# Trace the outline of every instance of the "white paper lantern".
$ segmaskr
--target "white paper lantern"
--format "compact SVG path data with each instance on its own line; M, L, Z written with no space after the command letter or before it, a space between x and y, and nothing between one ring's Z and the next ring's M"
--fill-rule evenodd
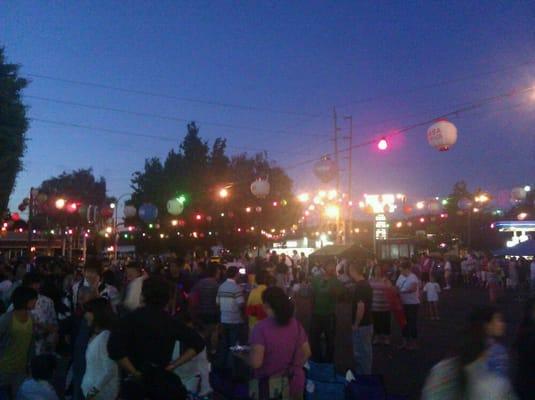
M428 210L432 213L438 213L442 210L442 206L441 202L435 199L433 199L427 202L427 206Z
M255 197L259 198L263 198L267 197L270 191L270 182L265 179L257 179L251 184L250 188L251 192Z
M428 143L433 147L440 151L447 151L456 143L458 135L457 134L457 129L454 124L444 119L441 119L432 125L431 125L427 131L427 135Z
M132 218L136 216L137 214L137 208L131 205L126 205L124 208L124 217L127 218Z
M168 213L175 216L179 215L183 212L184 208L184 206L182 202L177 199L172 199L167 202L167 209Z
M326 183L332 180L336 177L337 173L337 168L336 163L327 156L323 156L314 166L314 173L321 181Z
M511 194L511 201L514 203L518 203L523 201L526 199L527 193L524 188L520 187L516 187L512 189Z

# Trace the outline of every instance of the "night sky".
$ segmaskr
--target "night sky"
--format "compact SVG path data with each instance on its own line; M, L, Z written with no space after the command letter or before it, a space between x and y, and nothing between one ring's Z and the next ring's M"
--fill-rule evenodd
M88 167L107 179L111 196L129 192L130 174L143 168L145 157L164 156L183 139L188 119L198 121L202 136L211 142L220 135L228 139L229 152L265 150L280 166L293 166L332 150L332 108L336 105L343 136L347 134L346 114L354 117L355 144L372 139L510 90L535 85L535 3L530 1L440 2L389 1L213 2L145 1L116 2L106 1L47 2L17 0L0 5L0 44L5 46L8 60L22 64L21 72L32 80L24 95L32 120L23 170L10 203L14 208L34 185L65 170ZM454 182L464 178L472 188L480 187L493 192L535 182L535 98L524 94L450 118L460 130L458 144L445 154L428 147L424 126L391 139L389 151L380 154L373 145L354 150L354 193L403 192L414 198L448 194ZM298 191L319 186L310 164L288 169ZM64 104L59 101L172 117L167 119ZM48 79L43 76L99 84L83 85ZM68 123L122 132L114 133L93 129L78 129ZM116 91L98 85L124 88L139 92Z

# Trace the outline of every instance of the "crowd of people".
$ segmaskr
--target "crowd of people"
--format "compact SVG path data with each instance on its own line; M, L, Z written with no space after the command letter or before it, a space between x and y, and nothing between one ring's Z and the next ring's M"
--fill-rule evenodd
M113 400L211 398L210 374L219 373L229 379L246 377L252 398L303 399L306 379L303 366L309 361L334 364L338 371L352 370L356 375L370 375L373 371L374 346L392 346L392 324L399 324L402 334L399 351L419 350L418 319L440 320L440 295L457 285L488 287L490 304L499 300L501 290L516 290L527 293L535 286L534 265L524 260L507 262L471 255L462 260L438 259L427 256L381 264L373 260L309 259L303 254L279 255L273 252L261 257L220 261L208 258L153 257L116 263L90 258L82 268L54 259L43 262L4 261L0 266L0 370L0 399L60 399ZM501 341L505 329L501 313L493 305L476 310L470 316L461 346L452 356L433 367L422 394L427 399L528 398L535 390L528 377L534 372L535 307L530 301L515 346L517 356L511 359Z

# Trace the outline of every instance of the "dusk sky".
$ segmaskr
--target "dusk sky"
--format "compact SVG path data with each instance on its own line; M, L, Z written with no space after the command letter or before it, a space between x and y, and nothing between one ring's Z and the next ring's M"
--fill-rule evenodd
M197 120L202 137L212 142L218 135L228 139L229 153L265 151L281 166L292 166L332 151L332 107L336 106L343 135L347 135L346 114L354 117L355 143L364 142L513 89L535 86L535 2L526 1L418 1L302 1L298 2L164 1L100 1L52 2L19 0L3 2L0 8L0 45L5 46L8 60L22 65L21 74L32 80L24 95L32 120L24 166L10 203L13 208L26 196L29 188L60 172L88 166L107 179L110 195L128 194L132 172L142 169L146 157L164 157L172 147L176 148L186 132L186 121ZM403 192L414 198L448 194L455 181L465 178L471 187L481 187L492 192L535 183L535 96L519 95L450 118L459 130L459 139L453 150L441 154L426 143L426 125L391 139L389 150L380 154L373 145L354 150L354 197L366 193ZM287 169L298 191L319 186L310 163ZM100 107L173 117L174 120L104 110ZM98 85L124 88L138 93L113 90ZM61 80L95 83L85 86ZM81 129L68 124L89 126L96 129Z

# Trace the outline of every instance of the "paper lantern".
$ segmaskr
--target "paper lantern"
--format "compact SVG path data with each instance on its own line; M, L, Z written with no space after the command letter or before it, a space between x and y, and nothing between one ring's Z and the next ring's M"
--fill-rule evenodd
M167 202L167 209L168 213L175 216L179 215L183 212L184 208L184 206L182 202L181 202L177 199L172 199Z
M108 207L103 207L105 208L102 208L100 213L103 218L108 219L112 217L114 212L112 208Z
M413 208L409 205L404 205L403 208L403 213L407 215L411 214L413 210Z
M260 198L266 198L270 191L270 182L265 179L257 179L251 184L250 188L251 192L255 197Z
M12 213L11 215L11 219L14 221L18 221L20 220L20 216L19 214L15 212L16 213Z
M467 198L463 198L458 201L458 208L462 210L468 210L472 208L473 206L473 201Z
M454 124L444 119L440 119L428 128L427 133L427 137L429 145L435 148L440 151L447 151L456 143L458 135L457 133L457 129Z
M157 207L152 204L149 203L145 203L140 206L138 213L140 219L146 223L154 221L156 219L158 215L158 211Z
M523 201L526 199L527 193L524 188L520 187L516 187L512 189L511 194L511 201L514 203L518 203Z
M137 214L137 208L131 205L126 205L123 211L125 219L126 218L132 218L136 216Z
M332 181L336 176L338 172L337 168L336 163L327 156L323 156L314 166L314 173L321 181L326 183Z
M427 205L428 211L432 213L438 213L442 210L442 206L441 202L435 199L433 199L429 201L428 200Z

